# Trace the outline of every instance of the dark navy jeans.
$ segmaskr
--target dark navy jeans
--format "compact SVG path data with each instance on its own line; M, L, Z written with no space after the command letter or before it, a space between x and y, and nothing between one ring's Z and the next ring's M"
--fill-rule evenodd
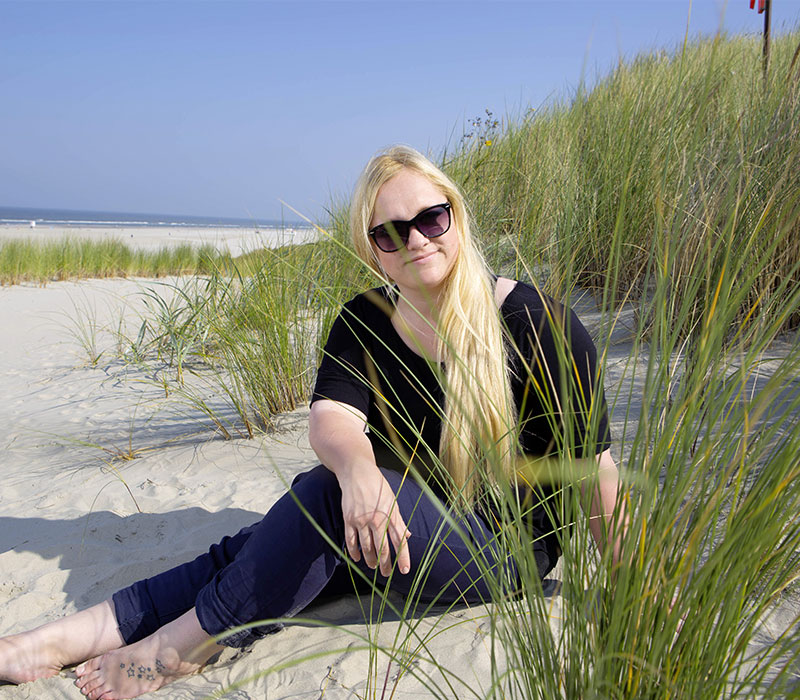
M118 591L112 596L118 625L126 644L142 639L194 607L203 630L215 636L240 625L295 615L320 595L354 592L353 580L362 578L347 566L340 490L336 477L325 467L319 466L295 478L290 492L281 496L261 521L226 538L192 561ZM505 581L505 591L516 589L517 571L511 558L499 562L495 536L480 516L472 514L458 518L456 531L443 515L441 503L427 493L412 479L392 470L382 470L396 495L398 507L411 533L408 544L412 565L410 574L402 575L396 568L388 579L365 566L363 559L355 565L382 589L386 588L424 603L488 602L492 588L483 577L493 566L495 579ZM223 638L219 643L240 648L281 627L273 623L241 630Z

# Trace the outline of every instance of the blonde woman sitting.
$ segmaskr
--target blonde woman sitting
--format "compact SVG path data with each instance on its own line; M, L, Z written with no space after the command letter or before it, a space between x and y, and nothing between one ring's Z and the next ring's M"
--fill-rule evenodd
M526 284L491 274L474 242L464 201L455 184L424 156L407 147L394 147L370 160L357 185L350 210L354 249L385 284L346 303L328 336L312 399L308 434L321 465L298 477L260 522L220 541L197 559L118 591L108 601L31 631L0 640L0 679L20 683L56 674L62 667L78 663L76 686L92 700L135 697L197 670L224 646L242 647L276 630L277 624L243 625L293 616L321 595L346 593L359 578L422 601L483 603L494 593L514 592L518 581L516 561L497 541L498 493L524 495L528 499L527 530L540 577L552 569L559 556L562 524L548 500L554 486L526 487L516 477L520 458L550 454L568 444L586 473L604 473L585 497L598 547L619 546L607 521L615 507L619 480L610 452L604 400L597 384L595 347L575 315Z

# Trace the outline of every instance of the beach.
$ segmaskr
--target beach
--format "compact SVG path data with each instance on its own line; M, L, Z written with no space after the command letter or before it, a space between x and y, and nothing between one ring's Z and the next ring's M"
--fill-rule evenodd
M307 407L279 417L275 432L252 439L223 440L204 416L174 395L166 399L162 390L135 367L103 359L91 368L69 320L77 306L95 309L98 326L113 326L121 309L134 317L142 290L157 284L146 280L87 280L38 286L22 285L0 288L0 383L5 399L0 405L3 486L0 492L0 566L5 573L0 588L0 635L27 629L105 600L120 587L197 556L216 540L258 520L298 473L318 464L307 440ZM227 652L201 674L174 683L152 697L199 699L241 682L226 698L352 698L366 687L369 655L363 648L371 602L353 596L313 606L306 614L312 620L285 629L241 653ZM448 660L448 667L477 689L490 679L489 628L481 607L425 617L421 628L443 630L429 641L428 651ZM25 685L0 687L0 698L81 698L68 669L53 678ZM423 698L430 695L418 681L380 659L377 667L398 685L398 697ZM390 641L400 624L390 616L374 633ZM319 658L293 665L293 659L321 654ZM553 596L553 619L557 621L560 599ZM111 342L111 337L100 332L97 347ZM279 667L261 678L258 674ZM425 671L424 661L415 670Z
M175 247L186 244L195 246L209 245L221 252L226 250L234 257L261 247L274 247L311 242L317 238L317 231L311 227L254 227L250 228L228 227L208 227L184 225L165 226L151 225L145 226L121 225L75 225L39 224L35 226L19 224L1 224L0 229L0 241L15 239L27 239L39 241L56 241L66 237L97 242L117 240L135 249L154 251L164 247Z
M0 563L4 576L0 588L0 635L30 628L107 599L116 589L199 555L214 541L258 520L298 473L318 463L308 443L305 406L279 417L275 431L249 439L223 440L205 415L174 394L167 397L145 369L114 359L112 330L123 316L135 322L142 303L142 292L159 282L132 280L94 280L0 287L0 385L5 399L0 405L3 486L0 490ZM183 679L148 697L173 698L347 698L364 697L370 666L364 640L368 634L389 642L402 626L390 613L378 628L364 624L372 613L369 599L352 596L311 606L301 621L241 652L227 652L197 675ZM419 630L428 635L425 653L434 655L454 677L481 695L488 693L492 671L490 626L483 606L436 611L423 617ZM378 687L397 698L427 698L431 694L414 672L441 680L423 658L409 663L412 673L385 658L377 658ZM0 687L0 698L81 698L70 669L55 677L20 686ZM630 367L630 329L620 322L607 361L610 392L639 377ZM764 622L758 638L765 648L797 617L797 602L787 598ZM75 319L77 309L92 310L100 359L90 367ZM563 600L557 588L563 574L558 568L545 583L554 637L558 638ZM612 416L612 429L618 437L625 431L625 407L619 405ZM593 320L589 309L580 312L590 326Z

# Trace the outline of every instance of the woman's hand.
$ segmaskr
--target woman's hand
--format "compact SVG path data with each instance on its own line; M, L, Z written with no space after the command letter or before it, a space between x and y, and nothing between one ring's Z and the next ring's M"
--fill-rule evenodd
M345 544L352 559L357 562L363 554L366 565L373 569L379 565L381 574L388 577L391 572L391 554L389 544L390 539L396 554L397 566L401 573L406 574L410 571L410 556L406 542L410 534L397 505L395 495L386 479L376 466L359 469L352 469L338 477L342 493L342 507L345 530Z
M342 492L342 507L345 530L345 544L353 561L359 561L362 555L367 565L373 569L380 564L380 571L385 577L391 573L391 560L390 541L395 550L399 571L404 574L410 571L410 557L406 542L410 534L397 506L395 495L376 464L372 446L364 431L367 418L355 408L329 400L318 400L312 404L309 423L309 441L322 463L336 475Z

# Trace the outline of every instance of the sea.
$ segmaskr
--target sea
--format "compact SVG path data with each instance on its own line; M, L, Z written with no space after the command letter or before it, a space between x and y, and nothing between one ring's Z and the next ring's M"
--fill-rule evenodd
M82 227L180 227L224 229L306 229L311 227L306 222L287 220L196 216L184 215L132 213L118 212L33 208L0 206L0 225L30 225L35 222L35 226Z

